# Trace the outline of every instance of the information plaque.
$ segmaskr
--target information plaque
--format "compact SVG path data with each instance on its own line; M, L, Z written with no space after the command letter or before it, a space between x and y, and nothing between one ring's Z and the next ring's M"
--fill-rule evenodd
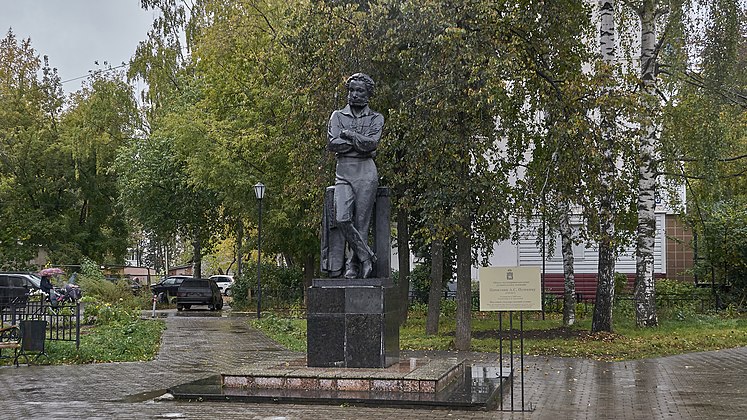
M542 305L540 267L480 267L479 272L480 311L523 311L542 310Z

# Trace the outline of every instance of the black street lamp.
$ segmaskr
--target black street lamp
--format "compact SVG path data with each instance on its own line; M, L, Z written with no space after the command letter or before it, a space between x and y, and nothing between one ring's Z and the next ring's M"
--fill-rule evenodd
M258 221L258 247L257 270L257 319L261 319L261 243L262 221L262 201L265 191L265 186L261 182L254 185L255 194L258 201L259 214Z

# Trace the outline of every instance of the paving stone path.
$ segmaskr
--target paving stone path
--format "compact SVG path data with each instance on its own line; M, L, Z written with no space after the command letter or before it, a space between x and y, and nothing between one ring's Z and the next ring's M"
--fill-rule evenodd
M208 312L190 312L185 315L172 313L165 319L167 326L158 358L149 362L114 363L66 366L42 366L0 367L0 419L63 419L67 418L104 419L244 419L251 420L314 419L462 419L747 419L747 347L630 362L600 362L581 359L525 357L525 402L537 408L530 412L472 412L441 410L418 410L366 407L256 404L172 401L153 401L168 387L213 375L242 365L264 360L289 360L303 356L284 349L248 325L247 318L213 316ZM464 353L460 355L476 360L495 359L496 354ZM403 358L420 354L403 352ZM517 404L520 398L517 387L515 397Z

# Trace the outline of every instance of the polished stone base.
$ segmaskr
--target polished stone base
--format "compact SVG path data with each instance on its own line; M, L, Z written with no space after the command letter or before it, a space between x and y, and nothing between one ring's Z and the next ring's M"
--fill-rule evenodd
M465 363L454 359L427 360L414 358L409 360L404 360L385 369L372 368L361 369L314 368L306 366L306 361L302 359L283 363L272 362L262 363L222 375L222 386L234 388L339 391L381 391L411 393L434 394L447 388L464 375Z
M510 388L511 376L509 368L501 369L495 364L468 364L456 359L414 359L400 360L388 368L375 369L308 368L304 359L287 362L263 362L214 377L173 387L169 391L176 399L191 400L217 400L221 401L323 404L350 404L355 405L476 410L491 410L500 404L502 393Z
M388 278L374 279L314 279L308 293L307 324L307 362L309 367L381 368L390 366L399 360L399 328L397 316L397 290Z

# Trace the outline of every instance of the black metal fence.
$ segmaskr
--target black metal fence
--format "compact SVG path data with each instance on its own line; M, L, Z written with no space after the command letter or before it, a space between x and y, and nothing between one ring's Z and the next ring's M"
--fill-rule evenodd
M706 296L701 294L677 294L657 293L656 298L657 309L663 310L687 308L692 311L702 313L717 309L716 300L710 295ZM545 299L545 312L563 312L563 297L555 294L546 294ZM594 304L594 300L590 298L586 298L581 294L576 294L576 304L581 306L582 310L587 312L593 309ZM626 294L615 297L615 307L629 306L634 306L634 297Z
M410 290L408 296L409 302L411 305L416 303L427 304L428 300L428 293L414 290ZM472 311L479 311L479 291L472 291L471 302L472 300ZM442 300L456 300L456 291L445 290L441 292L441 296Z
M695 312L703 313L717 308L716 302L712 295L696 294L675 294L657 293L657 308L662 310L675 309L686 307ZM303 289L262 289L262 307L279 311L296 310L303 310ZM563 296L550 293L545 293L545 311L562 313L563 308ZM577 310L588 313L593 310L594 300L583 294L577 292L576 297ZM425 304L429 301L427 293L410 289L408 299L410 304ZM626 294L615 296L615 306L632 306L634 297ZM472 311L479 311L480 306L479 291L472 291ZM456 300L456 292L445 289L441 294L442 300ZM253 295L252 305L257 305Z
M711 310L717 309L716 300L712 295L696 294L657 293L656 299L657 303L657 308L665 310L669 309L687 307L696 312L705 312ZM563 308L563 296L550 293L545 293L545 312L562 312ZM594 305L594 299L588 297L578 292L575 300L577 305L582 305L581 309L587 312L592 310ZM411 290L409 293L409 300L410 304L420 303L425 304L429 301L427 293ZM629 295L621 295L615 297L616 305L632 305L633 301L633 297ZM472 311L479 311L479 293L476 291L472 291ZM447 290L441 293L441 298L445 300L456 300L456 292Z
M20 321L29 320L45 320L47 326L46 339L53 341L62 341L75 342L78 349L80 345L80 328L82 311L82 307L80 303L69 303L63 304L53 307L45 300L29 300L25 302L16 302L4 307L0 308L0 322L3 326L12 325L18 325Z

